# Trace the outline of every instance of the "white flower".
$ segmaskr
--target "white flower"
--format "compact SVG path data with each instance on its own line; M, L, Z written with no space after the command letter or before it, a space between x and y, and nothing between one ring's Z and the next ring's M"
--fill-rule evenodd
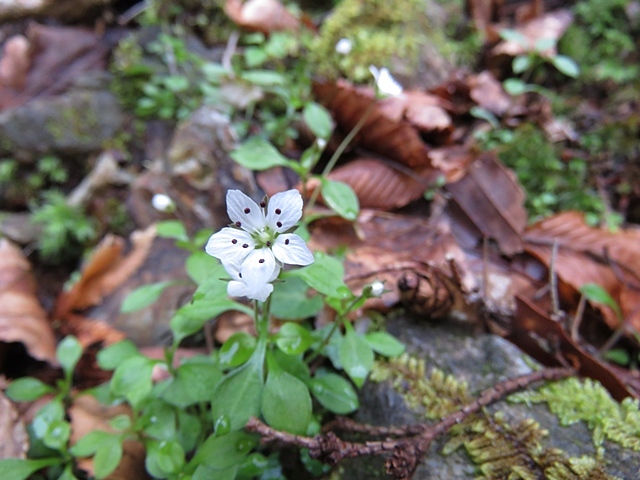
M250 278L246 282L242 275L237 264L232 262L224 265L226 270L233 279L227 285L227 293L233 297L246 297L264 302L272 292L274 287L270 282L276 279L280 272L280 266L276 266L268 282L269 283L253 283Z
M373 65L369 66L369 70L373 75L379 92L385 95L396 96L402 94L403 90L402 86L392 77L388 69L383 67L384 68L379 69Z
M267 202L263 201L260 205L238 190L229 190L226 197L228 214L233 223L232 227L226 227L211 236L205 247L207 253L221 260L226 269L232 276L237 272L236 282L241 280L247 287L249 295L243 295L252 298L257 298L265 285L275 278L283 264L306 265L313 263L314 259L302 238L295 234L285 232L293 228L301 218L303 202L300 193L296 190L290 190L276 194ZM242 287L235 284L231 288L234 292Z
M161 212L168 213L175 211L175 204L172 199L168 196L164 194L155 194L152 198L151 202L153 207L157 210Z
M336 43L335 47L335 51L340 54L345 55L349 54L352 50L353 44L351 40L347 38L342 38Z
M384 285L382 282L378 281L374 281L370 286L371 290L371 295L374 297L380 297L384 292Z

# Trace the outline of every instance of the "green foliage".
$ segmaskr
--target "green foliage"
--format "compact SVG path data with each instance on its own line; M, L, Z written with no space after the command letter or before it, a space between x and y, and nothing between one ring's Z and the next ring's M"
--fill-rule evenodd
M481 140L487 148L497 148L500 158L506 165L514 170L526 193L525 205L532 220L551 215L552 213L567 210L578 210L586 213L588 223L597 224L601 219L610 220L606 213L606 205L593 186L589 184L587 163L583 159L576 158L565 161L561 159L558 148L547 140L543 131L530 124L525 124L515 130L495 129Z
M560 44L561 49L577 60L583 68L585 82L600 82L611 81L617 84L633 82L637 79L639 71L638 62L638 53L640 33L640 22L627 9L629 5L628 0L585 0L576 4L575 9L576 19L566 32Z
M97 231L94 220L86 216L81 207L72 206L68 204L64 195L58 191L49 190L42 193L43 200L42 204L32 206L32 212L31 221L42 228L42 232L38 240L38 248L43 259L55 263L71 258L77 257L79 251L85 246L96 239Z
M388 64L393 57L407 59L411 62L417 61L424 32L428 27L422 3L415 0L395 0L391 1L379 0L370 1L356 0L343 0L336 7L331 14L323 23L319 35L310 45L310 60L317 74L331 78L344 76L359 82L369 80L371 76L368 69L370 65L384 66ZM343 37L351 41L352 47L350 53L344 54L336 52L336 45Z
M23 203L31 198L38 196L39 193L45 190L65 183L68 178L68 172L59 158L52 155L46 155L37 160L34 165L22 164L16 160L11 158L3 158L0 162L0 190L5 199L18 204Z
M640 451L640 411L637 399L626 399L620 404L613 400L607 391L600 383L590 379L569 378L561 381L547 384L534 393L530 391L510 396L510 400L516 402L546 403L551 411L557 415L562 425L569 425L580 421L584 422L592 430L593 442L596 447L601 447L605 439L618 443L624 447Z

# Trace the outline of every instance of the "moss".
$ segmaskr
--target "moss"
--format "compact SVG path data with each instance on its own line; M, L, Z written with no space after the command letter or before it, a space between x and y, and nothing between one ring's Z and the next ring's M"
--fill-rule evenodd
M549 434L534 419L527 419L516 422L508 420L500 411L494 414L483 412L472 415L451 429L449 439L443 448L443 454L450 454L462 447L476 465L482 480L517 479L526 480L544 478L552 480L613 480L605 471L602 457L594 458L586 456L576 458L567 456L562 450L548 446L545 441ZM457 410L473 400L466 383L437 369L433 369L427 376L424 361L406 354L396 359L376 363L370 377L373 382L389 381L395 389L402 393L407 404L413 409L421 412L429 419L439 419ZM618 405L608 397L592 382L588 388L574 386L570 391L557 386L565 382L550 383L538 391L510 396L517 401L548 401L562 411L567 422L598 418L596 411L602 409L600 416L620 419L613 428L600 421L602 432L607 431L610 439L614 436L627 439L632 438L638 415L637 402L628 402ZM594 403L587 407L586 398ZM590 412L586 416L575 412ZM571 406L574 400L578 401L577 405Z
M548 384L535 391L528 391L513 395L509 399L516 402L547 403L549 409L559 418L561 425L569 425L583 420L593 432L593 442L596 447L601 448L605 439L617 443L625 448L640 451L640 411L638 401L629 398L620 403L616 402L599 382L589 379L570 378L565 380Z
M418 0L343 0L335 9L329 18L323 23L320 34L312 44L310 55L312 64L316 66L316 73L329 78L336 78L342 75L357 81L363 81L370 78L369 65L387 66L393 57L404 59L412 63L417 63L421 44L425 38L424 32L428 29L427 21L424 10L424 3ZM335 51L336 44L342 37L352 41L352 51L346 55L341 55Z

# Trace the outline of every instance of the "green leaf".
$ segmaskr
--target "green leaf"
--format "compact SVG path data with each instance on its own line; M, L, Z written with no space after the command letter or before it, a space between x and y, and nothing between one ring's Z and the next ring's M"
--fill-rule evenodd
M603 287L594 283L587 283L580 287L580 292L590 301L602 304L608 306L613 309L619 320L622 320L622 313L619 305Z
M504 40L514 42L521 46L526 48L529 43L527 39L523 34L516 30L510 29L504 29L499 32L500 37Z
M264 381L264 362L266 350L266 341L260 340L250 359L245 364L229 373L218 385L213 393L212 406L212 416L214 425L222 421L228 422L230 430L237 430L243 428L251 416L259 416L261 397Z
M43 406L36 414L31 424L34 435L37 438L42 439L46 436L50 429L51 425L56 424L61 421L64 421L65 415L65 410L61 400L56 398Z
M77 339L72 336L67 336L57 345L56 356L58 359L64 372L68 375L72 374L82 354L82 347Z
M316 260L311 265L301 268L292 270L284 274L284 278L292 276L301 278L311 287L322 294L334 297L342 297L341 287L348 288L343 280L344 274L344 268L341 262L335 258L327 255L321 252L316 252L314 256Z
M216 469L200 463L197 467L191 479L192 480L235 480L237 476L239 466L235 465L226 469Z
M557 56L551 57L551 61L557 70L569 77L574 78L578 77L580 73L580 68L578 64L571 58L563 55L555 55Z
M157 478L167 478L179 472L185 464L185 453L181 445L175 440L150 440L145 442L146 450L145 466L147 471L153 476Z
M217 361L211 357L199 356L184 361L178 368L175 376L162 394L162 398L169 403L182 408L202 402L208 401L211 397L211 393L222 378L222 372Z
M129 429L131 426L131 417L126 414L122 414L114 417L110 419L108 423L110 427L117 431L123 431Z
M358 388L362 387L374 363L374 355L372 349L362 337L356 334L352 327L347 323L347 329L339 350L340 360L345 371Z
M355 220L359 213L359 203L358 198L352 188L345 183L328 179L324 177L320 177L322 188L322 197L328 206L342 217L349 220Z
M521 73L525 71L531 67L531 58L527 55L520 55L515 57L512 63L512 69L515 74Z
M188 242L189 238L186 229L184 225L181 221L177 220L169 220L165 221L159 222L156 225L156 234L160 237L167 238L171 238L177 240Z
M65 449L70 437L71 431L71 425L65 419L59 419L49 423L47 430L42 438L44 444L48 447L57 450L62 451Z
M506 92L511 95L516 96L527 92L531 89L525 82L519 79L515 78L507 78L503 83L503 87Z
M246 71L241 74L240 77L245 80L256 85L263 86L270 86L285 85L285 78L282 74L275 72L271 70L253 70L251 71Z
M231 157L239 164L251 170L258 171L269 169L278 166L287 166L292 162L277 151L271 143L260 137L253 137L245 142L236 149L231 152Z
M25 480L38 470L61 463L63 459L55 457L57 458L49 458L33 460L19 459L16 458L0 459L0 470L6 479L17 480Z
M619 365L625 366L629 364L630 360L630 356L627 350L620 348L616 348L608 351L603 354L604 358Z
M373 350L378 353L387 357L395 357L401 355L405 350L405 345L393 336L385 332L379 331L381 332L375 332L369 333L364 336L364 339Z
M303 108L303 118L306 124L313 133L315 135L320 138L327 139L330 137L333 129L333 122L330 113L322 106L314 102L310 102Z
M212 468L222 470L233 466L239 464L258 443L256 436L251 435L241 431L234 431L221 436L210 435L199 449L190 463L194 465L202 464Z
M144 308L154 303L161 295L165 289L177 283L176 281L163 281L138 287L129 293L125 298L121 305L121 313L130 313Z
M323 305L322 297L317 295L311 296L308 295L309 287L301 278L291 277L285 281L274 284L274 290L271 296L271 313L276 317L283 320L298 320L315 316L322 309Z
M88 457L94 454L101 446L109 443L114 435L108 432L98 430L94 430L85 435L81 438L71 447L70 451L72 455L79 458Z
M35 378L31 377L24 377L12 381L6 390L5 393L10 399L17 402L32 401L37 399L49 393L55 392L54 388Z
M274 358L269 355L269 371L262 395L261 411L267 423L275 429L287 431L296 434L305 434L312 417L312 403L308 388L302 381L280 368Z
M93 459L94 471L96 479L101 479L106 477L112 473L119 465L123 455L122 440L120 436L110 436L102 443L96 451Z
M236 332L229 337L222 346L219 351L219 357L221 364L227 367L237 367L245 363L251 356L256 347L256 338L245 332Z
M99 351L97 355L97 362L100 367L105 370L113 370L124 361L130 358L139 356L140 354L134 343L129 340L124 340L108 346Z
M145 405L144 411L141 420L137 422L137 426L144 425L143 429L146 437L161 441L162 440L169 440L175 438L177 429L176 420L176 409L167 403L159 399L155 399Z
M159 362L142 356L136 356L128 359L121 363L115 370L111 382L111 391L114 395L121 396L127 399L134 409L138 409L145 400L146 400L152 389L152 381L151 376L154 365Z
M195 251L187 259L185 263L185 269L190 278L198 285L202 283L206 280L211 277L219 278L227 275L219 260L203 251Z
M296 355L305 352L310 347L314 340L308 330L298 324L291 322L287 322L281 326L275 337L275 341L278 347L284 352L289 355Z
M337 414L344 415L351 413L358 409L359 403L357 394L350 383L345 379L337 374L331 373L322 374L318 372L315 377L309 383L311 392L321 405L330 411Z
M170 322L170 326L175 338L174 341L178 343L183 339L201 330L206 322L227 311L234 310L246 311L246 307L233 300L226 298L211 298L204 297L193 301L177 310Z

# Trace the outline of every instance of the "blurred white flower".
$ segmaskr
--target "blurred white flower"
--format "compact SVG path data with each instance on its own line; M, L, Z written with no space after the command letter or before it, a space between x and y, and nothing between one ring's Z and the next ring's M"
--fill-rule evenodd
M155 194L152 198L151 202L153 207L160 212L169 213L174 211L176 207L174 202L170 197L164 194Z
M371 291L371 295L374 297L380 297L384 292L384 284L380 281L375 281L370 285Z
M373 65L369 66L369 70L372 74L375 80L378 91L383 95L396 96L402 94L403 90L402 86L392 77L388 69L384 67L379 69Z
M259 300L268 296L274 287L266 285L275 279L284 264L307 265L313 263L314 259L303 239L295 234L287 232L294 227L301 218L303 202L300 194L296 189L275 194L269 201L263 201L259 205L239 190L229 190L226 197L228 215L234 224L212 235L205 246L205 251L220 260L234 280L228 285L228 293L232 296L245 296Z
M353 44L351 40L347 38L342 38L336 43L335 47L335 51L340 54L345 55L349 54L352 50Z

